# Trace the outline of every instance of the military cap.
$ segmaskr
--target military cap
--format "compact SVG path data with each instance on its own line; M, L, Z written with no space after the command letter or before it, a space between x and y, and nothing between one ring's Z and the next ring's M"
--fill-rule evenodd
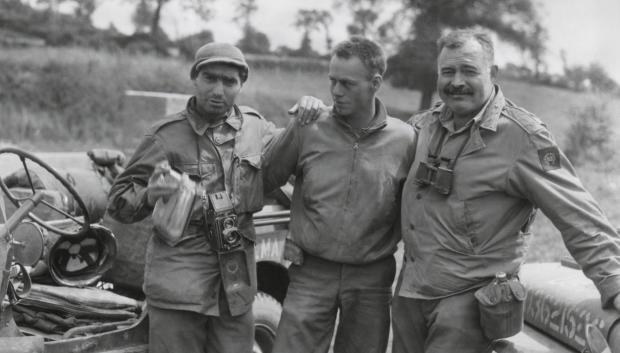
M225 43L212 42L204 45L197 50L195 54L195 58L190 70L190 78L193 79L197 76L198 72L202 66L212 63L224 63L233 65L238 67L242 70L241 79L244 83L248 76L249 69L244 56L240 49L232 45Z

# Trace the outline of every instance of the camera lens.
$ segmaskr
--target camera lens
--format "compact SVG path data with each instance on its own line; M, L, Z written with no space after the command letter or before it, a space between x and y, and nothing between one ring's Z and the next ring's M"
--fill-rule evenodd
M232 218L228 218L223 221L223 225L224 229L226 229L234 227L234 220Z
M231 245L236 243L240 240L240 236L238 232L230 232L225 238L225 240L228 244L232 244Z

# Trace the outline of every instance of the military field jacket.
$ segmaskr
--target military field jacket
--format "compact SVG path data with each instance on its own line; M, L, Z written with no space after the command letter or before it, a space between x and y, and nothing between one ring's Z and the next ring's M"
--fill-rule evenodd
M553 223L561 233L567 248L602 294L602 300L605 305L620 291L620 245L618 235L597 204L578 179L572 166L561 151L545 126L537 117L507 101L497 86L496 93L480 120L457 131L453 127L451 111L442 105L413 118L412 122L418 132L417 153L403 191L402 228L406 249L406 262L402 276L400 295L414 298L431 299L444 297L482 286L499 271L516 274L525 258L529 236L528 227L535 208L539 208ZM427 159L429 143L440 129L448 129L439 157L454 158L463 143L465 147L456 159L451 193L447 196L440 193L432 186L422 186L416 182L415 173L421 162Z
M187 109L154 125L138 147L123 173L119 175L110 191L108 209L111 216L121 222L130 223L144 219L152 213L152 207L147 204L146 187L155 164L167 159L172 168L189 175L191 179L198 182L197 194L227 191L231 197L239 222L240 231L248 238L253 240L255 236L251 216L263 207L263 183L261 171L261 154L264 147L275 133L275 126L262 118L259 114L247 107L235 107L224 123L211 129L193 112L191 99ZM201 197L196 197L190 223L186 230L183 241L173 247L167 245L156 236L150 238L146 252L144 291L150 304L163 308L185 310L211 315L219 315L218 301L221 282L217 255L206 241ZM240 293L238 298L229 303L230 310L234 315L247 311L251 306L256 289L255 264L253 260L250 265L253 285L252 291ZM254 259L254 250L249 248L250 256Z
M263 168L266 185L272 188L286 182L292 173L296 176L292 200L290 229L292 240L308 253L328 260L353 264L366 264L392 255L400 238L398 223L400 204L400 192L414 155L414 132L410 125L388 116L382 103L377 98L375 116L369 127L357 133L342 119L333 115L325 115L309 126L301 126L295 119L287 128L266 150Z

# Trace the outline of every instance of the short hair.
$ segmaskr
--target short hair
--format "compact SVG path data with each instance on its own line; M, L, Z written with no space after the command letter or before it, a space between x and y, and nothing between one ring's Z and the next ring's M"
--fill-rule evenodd
M352 57L358 57L364 65L370 72L371 77L377 74L383 76L386 70L387 65L385 55L382 48L375 42L364 37L358 36L354 36L349 39L337 44L332 53L332 57L335 56L339 58L348 59Z
M489 64L494 64L494 47L490 32L476 28L465 28L452 31L445 34L440 38L438 39L437 43L438 53L441 53L443 48L456 49L462 47L467 41L472 39L477 41L482 47L485 57Z

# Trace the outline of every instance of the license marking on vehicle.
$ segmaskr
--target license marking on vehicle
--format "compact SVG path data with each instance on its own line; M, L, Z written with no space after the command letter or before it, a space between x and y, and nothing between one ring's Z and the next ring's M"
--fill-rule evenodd
M604 331L606 324L602 318L596 316L588 310L571 305L567 305L540 290L533 290L528 292L528 298L525 312L526 320L536 326L541 326L547 328L552 335L558 336L568 340L580 347L585 347L586 342L585 335L586 325L590 324Z
M269 237L262 239L256 244L255 249L256 260L267 260L279 262L283 259L282 258L284 247L284 238Z

